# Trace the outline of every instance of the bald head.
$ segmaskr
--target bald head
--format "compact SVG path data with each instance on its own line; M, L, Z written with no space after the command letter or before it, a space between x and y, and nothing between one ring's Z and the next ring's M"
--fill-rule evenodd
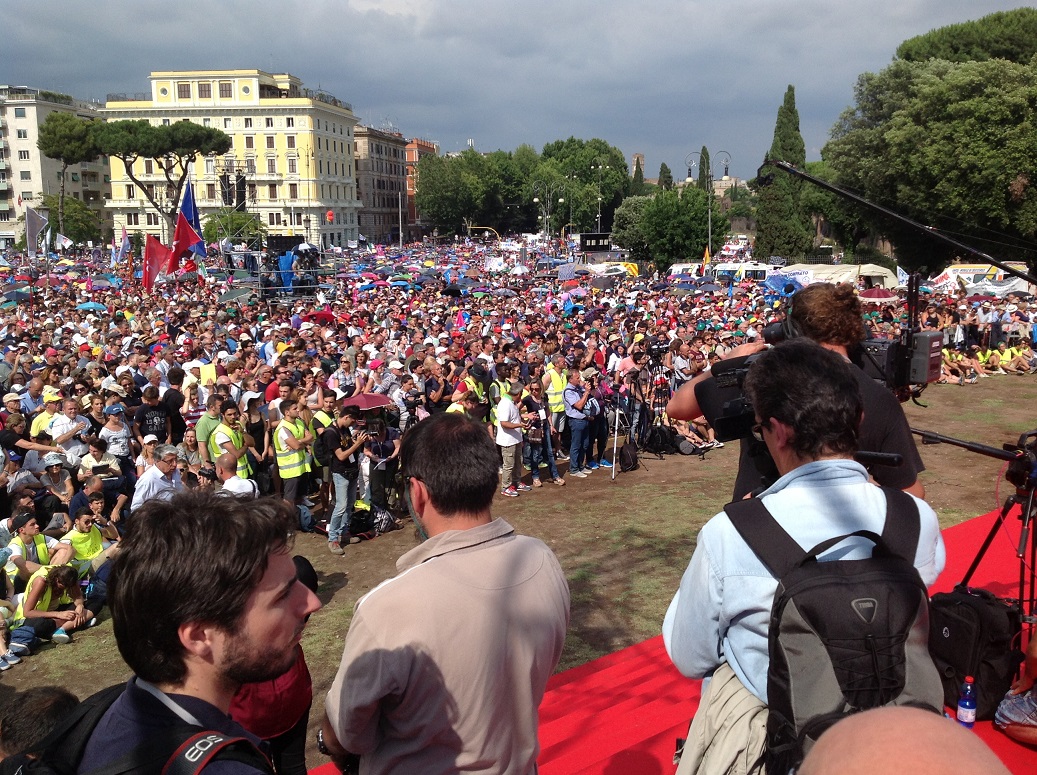
M222 481L236 475L237 469L237 459L234 455L225 452L217 457L215 461L215 465L218 475Z
M1009 771L992 751L976 736L954 722L935 713L908 707L887 707L855 714L839 722L821 736L798 770L799 775L871 775L877 772L903 772L915 775L944 775L952 771L981 772L987 775L1009 775Z

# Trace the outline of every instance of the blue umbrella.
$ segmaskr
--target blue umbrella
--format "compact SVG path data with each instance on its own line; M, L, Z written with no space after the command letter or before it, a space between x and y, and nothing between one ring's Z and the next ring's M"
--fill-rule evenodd
M82 303L75 308L81 311L106 311L107 308L102 304L98 302L91 302Z
M390 283L390 287L398 287L405 288L409 289L411 287L409 282L403 281L394 281Z
M358 291L366 291L374 289L376 286L372 283L367 283L362 285L357 288Z

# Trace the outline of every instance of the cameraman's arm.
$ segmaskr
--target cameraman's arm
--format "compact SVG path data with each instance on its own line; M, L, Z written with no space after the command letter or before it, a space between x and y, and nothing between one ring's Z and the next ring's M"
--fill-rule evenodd
M702 372L693 379L680 387L667 404L666 413L673 418L683 420L691 420L703 415L695 394L695 386L711 376L711 372ZM722 360L739 357L745 357L761 351L768 346L762 341L746 342L736 347L724 354Z

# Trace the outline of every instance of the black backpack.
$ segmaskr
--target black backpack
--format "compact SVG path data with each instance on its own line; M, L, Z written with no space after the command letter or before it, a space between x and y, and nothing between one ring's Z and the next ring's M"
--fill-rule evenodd
M961 685L967 675L974 676L977 690L977 720L992 720L999 704L1010 687L1023 656L1020 650L1021 632L1021 614L1018 605L1007 604L988 591L958 586L952 592L933 594L931 601L930 651L943 682L944 704L952 707L956 706Z
M633 442L629 440L619 448L618 459L619 465L621 472L628 472L636 470L640 466L637 448Z
M769 634L767 749L764 758L769 775L785 774L798 765L820 735L839 719L860 711L883 706L910 705L941 712L943 697L939 676L928 650L929 608L927 589L913 564L920 531L920 517L913 499L903 492L883 487L888 506L882 536L863 530L831 538L804 552L756 497L728 504L724 509L741 536L778 581L771 611ZM851 536L865 537L875 545L870 559L818 561L817 557Z
M99 769L92 771L89 775L122 775L126 773L138 773L142 775L161 772L165 775L196 775L214 759L239 761L271 775L275 773L270 762L247 738L229 736L223 733L188 724L175 723L120 758ZM28 750L0 760L0 775L75 775L93 731L109 708L125 690L127 684L119 684L100 691L84 700L62 719L42 741Z
M649 453L661 455L666 454L676 454L680 452L676 431L669 427L662 425L653 425L649 430L644 445L644 450Z

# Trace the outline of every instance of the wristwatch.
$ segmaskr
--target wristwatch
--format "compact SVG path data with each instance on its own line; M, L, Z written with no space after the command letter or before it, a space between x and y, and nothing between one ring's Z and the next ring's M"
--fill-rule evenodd
M327 747L323 737L323 730L319 728L316 739L318 752L325 756L331 756L332 752Z

